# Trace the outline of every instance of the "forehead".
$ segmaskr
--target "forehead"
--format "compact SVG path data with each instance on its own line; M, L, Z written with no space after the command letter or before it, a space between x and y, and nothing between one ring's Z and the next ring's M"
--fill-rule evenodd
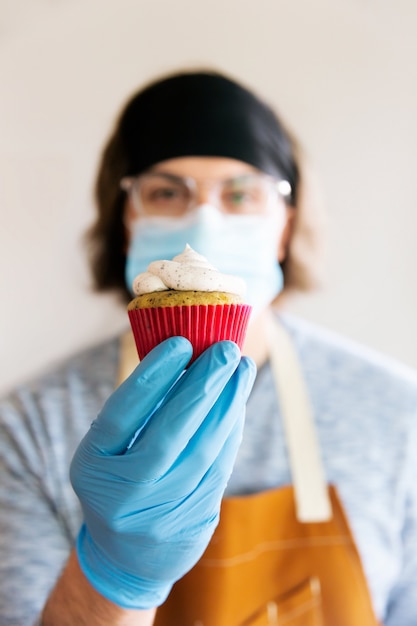
M223 157L178 157L161 162L153 166L149 171L160 173L167 173L179 176L189 176L195 178L225 178L237 176L244 174L260 172L256 168L242 161Z

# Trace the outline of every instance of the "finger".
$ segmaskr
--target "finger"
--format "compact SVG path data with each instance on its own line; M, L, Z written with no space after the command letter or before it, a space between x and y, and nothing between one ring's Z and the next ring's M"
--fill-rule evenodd
M246 403L256 376L256 367L253 361L249 359L242 359L241 363L210 412L186 447L174 463L171 470L177 484L190 493L216 463L222 450L229 450L231 457L227 458L226 452L222 452L222 460L219 467L226 481L229 476L234 463L235 457L240 440L237 436L238 432L242 432L246 408ZM224 448L232 432L234 433L229 445Z
M161 343L148 354L129 377L108 399L99 415L92 425L83 442L85 446L91 447L102 454L110 455L124 453L135 434L141 429L172 387L184 370L192 355L192 347L189 341L182 337L172 337Z
M223 341L213 345L202 354L183 375L169 393L160 407L155 413L129 452L136 453L140 456L140 467L143 472L143 480L152 480L164 474L187 444L211 409L240 362L240 351L236 344L228 341Z
M237 347L229 342L223 342L224 346L217 344L210 361L201 359L200 365L203 370L201 374L196 368L197 380L190 374L188 381L180 380L176 386L182 386L179 393L174 395L153 417L143 434L139 445L134 452L139 457L136 466L140 471L135 476L141 480L155 480L175 468L178 481L183 476L187 483L191 480L198 482L213 462L231 430L236 419L243 413L248 394L254 379L254 363L244 358L236 369ZM231 360L224 360L220 365L215 357L217 352ZM200 383L194 396L190 401L190 393L194 388L196 382ZM212 368L210 372L208 365Z
M201 532L203 526L215 519L219 512L221 500L230 477L232 473L236 458L242 438L244 423L243 414L235 423L217 457L197 485L183 497L186 501L187 505L187 520L196 520L196 524L194 528L189 524L188 532Z

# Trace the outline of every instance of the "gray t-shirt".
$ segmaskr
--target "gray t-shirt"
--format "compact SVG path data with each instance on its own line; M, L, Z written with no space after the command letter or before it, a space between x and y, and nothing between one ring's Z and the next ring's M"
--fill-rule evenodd
M283 321L294 341L310 395L327 479L338 487L361 555L378 618L387 626L416 626L417 620L417 373L298 319L285 316ZM80 507L69 483L68 470L74 450L115 386L119 355L119 340L115 338L75 356L35 381L18 388L0 403L0 625L5 626L29 626L33 624L69 554L82 520ZM267 363L259 371L248 405L244 437L226 495L249 493L290 483L291 479L279 405L270 367Z

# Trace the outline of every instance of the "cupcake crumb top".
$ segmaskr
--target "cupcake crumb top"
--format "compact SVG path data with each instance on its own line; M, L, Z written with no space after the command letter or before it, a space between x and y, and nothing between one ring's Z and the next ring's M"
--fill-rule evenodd
M243 301L241 297L235 294L217 291L213 292L189 291L166 290L162 291L139 295L130 302L128 306L128 310L163 307L202 305L214 305L237 304L241 304Z

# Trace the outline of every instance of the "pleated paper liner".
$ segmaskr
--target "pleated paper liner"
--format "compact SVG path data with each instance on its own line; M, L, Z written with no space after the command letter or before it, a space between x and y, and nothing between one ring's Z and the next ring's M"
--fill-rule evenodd
M192 363L201 353L214 343L223 340L230 340L234 342L242 349L251 310L251 306L244 304L230 304L228 305L199 305L147 308L128 310L130 322L134 336L137 350L140 360L157 345L166 339L173 336L182 336L188 338L193 347Z

